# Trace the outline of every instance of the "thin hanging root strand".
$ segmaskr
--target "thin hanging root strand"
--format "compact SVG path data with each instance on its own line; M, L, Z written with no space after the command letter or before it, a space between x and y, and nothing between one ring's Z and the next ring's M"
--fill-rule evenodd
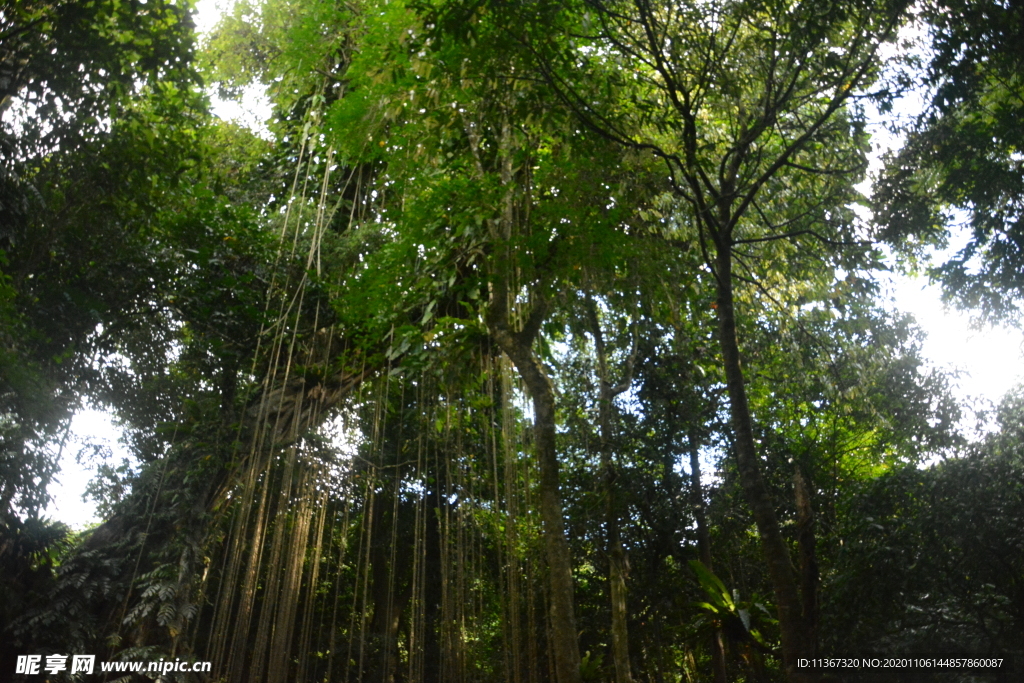
M375 369L364 367L336 375L332 382L309 386L295 368L330 362L343 348L343 336L333 329L319 330L320 311L314 313L313 330L322 336L317 345L305 341L302 331L308 273L322 274L322 240L341 203L329 207L330 171L311 182L316 146L312 135L302 138L299 164L283 217L269 306L276 306L272 322L261 331L258 354L265 366L262 399L252 404L247 417L257 426L241 436L249 440L233 484L224 490L226 531L206 647L220 679L233 683L280 683L295 680L391 681L400 670L405 681L467 681L476 677L469 667L494 645L483 638L488 614L487 589L499 595L503 681L533 683L543 678L537 634L545 632L544 608L535 601L537 522L530 515L533 464L524 447L526 428L515 403L524 395L506 358L494 359L483 346L478 352L487 393L500 399L498 413L471 409L424 372L408 397L406 381L388 374L369 382ZM343 437L356 443L347 458L320 460L307 437L348 396L362 417L358 438L347 425ZM362 197L368 182L361 169L346 178ZM355 200L348 217L350 226L379 209L356 209ZM500 572L490 576L486 557L497 552ZM305 244L304 268L291 267ZM330 168L335 167L334 150L322 151ZM314 202L306 194L312 186L318 191Z

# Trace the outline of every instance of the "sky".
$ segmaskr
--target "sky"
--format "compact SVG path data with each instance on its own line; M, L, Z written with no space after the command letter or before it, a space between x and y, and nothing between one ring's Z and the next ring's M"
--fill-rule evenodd
M927 336L923 344L923 356L939 368L961 370L962 374L957 383L957 393L960 398L983 398L996 403L1008 391L1024 379L1024 354L1021 349L1024 338L1020 330L999 326L973 327L969 315L943 307L938 286L928 284L925 277L914 278L897 276L892 284L895 307L912 314Z
M1020 330L999 326L973 327L969 315L943 307L938 287L928 283L926 278L893 274L883 286L895 309L911 313L926 334L922 349L924 357L936 368L960 371L955 384L956 396L965 402L979 398L996 404L1004 394L1024 379L1024 335ZM116 461L129 456L118 440L118 431L107 414L97 410L82 410L73 418L67 444L62 451L61 475L50 490L54 500L46 513L78 529L98 522L93 502L81 499L94 472L89 463L76 463L76 456L84 442L108 446ZM269 105L261 93L252 90L244 96L241 103L214 100L214 114L258 130L269 113ZM201 32L210 31L225 6L230 6L232 0L200 0L197 4L196 25ZM873 168L878 169L878 153L894 145L897 141L878 136Z

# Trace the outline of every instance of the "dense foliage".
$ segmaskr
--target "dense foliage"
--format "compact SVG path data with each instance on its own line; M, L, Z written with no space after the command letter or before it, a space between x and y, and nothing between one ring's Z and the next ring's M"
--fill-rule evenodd
M823 672L798 666L799 659L869 653L1024 656L1023 398L1007 396L989 435L970 440L947 377L921 358L919 329L878 299L884 247L922 259L921 245L944 243L964 214L974 227L964 251L931 269L954 301L990 317L1016 320L1019 292L1018 12L1000 3L852 2L585 0L566 2L264 0L237 2L197 47L186 2L18 2L0 11L0 144L0 681L24 654L95 653L99 661L212 661L210 674L174 672L161 681L826 681ZM99 406L115 415L133 455L131 468L104 463L92 488L105 521L79 533L42 516L75 410ZM871 222L854 212L870 149L865 102L890 106L883 54L909 21L925 25L931 63L900 78L932 99L878 179ZM208 115L204 90L228 98L259 86L274 105L265 137ZM930 672L931 680L974 680L972 672ZM86 680L66 670L47 680Z

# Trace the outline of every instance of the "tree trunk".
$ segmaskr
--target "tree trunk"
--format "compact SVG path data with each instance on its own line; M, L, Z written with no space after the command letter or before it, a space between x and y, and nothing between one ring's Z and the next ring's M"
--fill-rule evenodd
M775 512L774 505L764 480L761 465L756 447L737 338L732 281L732 253L728 238L720 235L716 243L717 308L719 327L719 338L726 377L739 477L744 497L752 512L759 535L776 601L781 634L783 665L789 679L795 683L809 683L820 679L813 671L797 669L797 659L812 657L815 650L813 634L805 618L795 570Z
M586 303L595 343L599 384L599 436L601 461L604 474L605 502L605 520L607 531L607 552L609 560L609 584L610 592L612 652L616 683L632 683L630 666L628 640L626 576L628 572L628 564L625 551L621 541L621 532L615 493L616 473L613 459L612 438L612 403L615 393L608 377L607 359L602 332L594 303L588 294ZM629 386L628 377L622 382L623 390Z
M411 567L411 553L396 549L396 543L407 548L412 544L398 529L400 525L401 506L395 504L394 495L386 490L376 496L374 503L377 509L374 515L376 520L371 535L370 557L373 577L371 591L373 603L372 617L369 629L370 638L374 647L373 658L369 667L369 678L382 683L396 683L399 661L398 639L402 615L408 606L413 591L409 575Z
M534 444L540 470L541 514L549 579L552 643L557 683L581 683L580 670L580 656L574 610L574 589L569 548L564 529L563 513L559 487L559 466L555 445L556 430L554 389L540 362L532 351L532 340L513 333L505 326L498 323L491 325L494 338L516 367L531 397L534 411Z
M690 449L691 487L691 501L698 534L698 553L701 562L709 571L713 571L710 535L706 519L700 470L698 440L692 430L688 437ZM712 661L714 683L727 683L727 672L724 643L721 626L715 628L712 638Z
M631 676L628 641L626 576L628 572L628 563L621 539L621 532L615 493L615 481L617 477L613 461L610 442L611 422L611 393L606 382L602 380L600 407L600 434L602 465L605 476L605 496L611 609L611 629L613 661L616 683L631 683Z
M632 683L628 644L626 575L628 572L628 565L623 547L620 541L617 528L609 530L609 543L610 547L609 564L611 603L611 626L613 661L616 683ZM617 517L613 522L618 523Z
M818 607L817 589L819 576L815 548L814 520L809 491L801 469L797 464L794 473L794 487L797 517L798 546L800 558L800 573L801 595L804 623L810 645L813 649L810 656L814 657L817 653Z

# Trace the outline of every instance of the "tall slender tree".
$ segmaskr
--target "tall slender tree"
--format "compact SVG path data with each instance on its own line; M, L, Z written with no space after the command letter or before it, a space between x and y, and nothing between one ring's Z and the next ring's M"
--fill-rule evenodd
M851 187L864 171L862 120L855 105L879 70L878 50L897 30L906 3L805 2L796 5L766 2L722 2L694 5L641 0L618 2L593 0L558 14L538 9L533 18L564 27L564 35L577 36L568 42L539 41L523 33L523 40L536 55L538 68L584 125L628 147L651 152L665 162L675 194L686 209L692 237L714 277L719 349L726 377L737 466L747 502L756 521L779 612L784 665L791 680L812 680L816 674L797 668L797 661L815 655L814 606L804 602L774 501L765 483L742 360L737 285L759 287L769 299L775 296L769 289L785 283L768 276L766 259L845 246L848 265L863 253L852 217L841 208L854 199Z

